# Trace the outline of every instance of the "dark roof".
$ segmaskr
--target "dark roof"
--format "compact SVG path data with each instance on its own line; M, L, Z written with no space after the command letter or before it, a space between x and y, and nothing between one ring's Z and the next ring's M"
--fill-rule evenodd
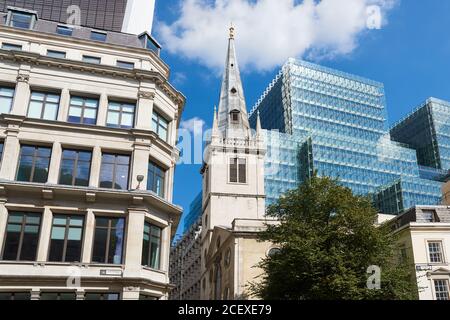
M91 31L101 31L106 33L106 40L102 43L124 46L139 48L146 48L146 43L140 40L142 36L147 36L153 43L155 47L155 52L159 54L160 45L158 43L150 34L146 33L139 35L137 35L119 32L102 30L88 27L68 26L73 28L72 38L94 41L96 40L91 40ZM38 18L33 27L34 32L35 31L52 34L57 34L57 26L65 26L67 25L57 22L43 19L42 20L38 14ZM6 25L6 20L7 12L0 12L0 25Z
M6 12L9 6L18 7L36 11L41 19L64 23L68 21L69 15L67 12L69 6L74 5L78 6L81 11L81 25L91 28L95 28L104 30L121 32L126 8L127 0L54 0L50 1L44 0L0 0L0 12Z

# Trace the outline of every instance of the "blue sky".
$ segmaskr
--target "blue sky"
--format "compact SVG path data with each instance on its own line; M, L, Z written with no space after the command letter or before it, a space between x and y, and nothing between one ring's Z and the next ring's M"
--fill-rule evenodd
M219 6L213 0L157 0L153 35L163 44L162 58L170 66L172 74L171 81L188 99L183 116L184 121L197 117L204 120L207 127L211 127L213 107L218 103L221 78L221 66L224 62L229 20L237 21L237 58L242 57L241 70L248 109L252 106L273 78L281 65L294 52L298 52L297 57L340 70L369 78L384 83L390 124L397 121L430 96L450 101L450 41L448 37L450 4L449 0L431 0L427 1L411 0L322 0L332 3L358 2L383 4L390 3L382 11L384 19L381 29L355 31L360 11L347 19L347 8L320 25L322 32L309 37L312 32L311 25L295 26L298 17L294 17L287 28L304 28L305 32L286 31L288 41L278 41L270 38L271 34L278 39L286 26L282 24L283 19L274 19L268 23L264 18L247 21L250 17L242 15L239 10L255 10L255 15L264 15L264 8L242 7L227 9L225 0L219 0ZM200 165L179 165L176 170L174 192L174 202L187 210L190 203L201 189ZM191 6L197 1L210 6L208 11ZM355 23L335 32L334 22L338 27L352 19ZM341 40L336 43L327 38L328 33ZM303 1L279 0L293 3L300 6ZM269 45L274 42L278 44L275 52ZM277 57L271 60L264 57L265 53ZM268 36L258 42L262 32ZM252 4L260 1L271 2L271 0L252 0ZM236 0L236 5L241 4L246 0ZM255 45L249 44L255 36ZM258 44L262 50L253 50ZM253 27L242 30L244 25ZM336 8L331 8L331 13L336 12ZM244 39L238 40L241 32ZM293 46L297 41L299 46Z

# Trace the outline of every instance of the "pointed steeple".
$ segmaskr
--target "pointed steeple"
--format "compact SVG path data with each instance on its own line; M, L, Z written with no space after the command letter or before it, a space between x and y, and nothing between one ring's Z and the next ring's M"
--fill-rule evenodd
M214 106L214 115L212 131L212 138L216 137L220 137L220 133L218 123L218 118L216 106Z
M262 132L261 122L260 117L260 113L258 109L257 113L257 117L256 132L256 136L259 137L261 136Z
M240 76L240 73L236 56L234 39L235 35L235 30L232 25L230 29L228 49L221 90L218 114L218 124L220 132L229 134L230 132L235 131L247 132L250 127L248 117L243 88Z

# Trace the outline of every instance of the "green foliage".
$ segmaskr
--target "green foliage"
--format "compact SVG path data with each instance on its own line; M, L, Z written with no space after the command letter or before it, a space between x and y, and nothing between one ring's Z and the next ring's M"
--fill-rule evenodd
M388 226L374 227L377 213L368 197L355 196L350 189L340 186L337 181L329 178L320 178L315 175L296 190L289 192L268 208L268 215L279 220L280 224L268 226L267 230L260 235L260 241L271 241L281 249L279 253L262 261L259 265L265 272L257 282L250 284L250 293L264 299L322 300L335 299L355 300L370 299L415 299L417 295L417 288L411 280L410 267L402 264L396 258L395 239ZM367 285L368 274L366 269L373 264L381 268L381 290L368 290Z

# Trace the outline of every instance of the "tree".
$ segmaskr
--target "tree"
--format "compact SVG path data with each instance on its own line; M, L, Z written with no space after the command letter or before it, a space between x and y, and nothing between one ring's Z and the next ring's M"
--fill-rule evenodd
M262 260L258 266L262 268L264 272L257 281L250 284L249 289L252 294L263 299L309 300L322 300L403 299L416 299L418 290L412 279L411 268L396 258L396 240L389 225L375 226L377 212L373 207L369 197L355 196L350 189L339 185L338 181L327 177L321 178L315 175L297 189L288 192L268 208L268 216L279 220L279 224L267 225L267 229L259 235L259 241L269 241L281 249L277 253ZM367 284L370 274L367 273L368 267L374 265L381 268L381 289L368 289Z

